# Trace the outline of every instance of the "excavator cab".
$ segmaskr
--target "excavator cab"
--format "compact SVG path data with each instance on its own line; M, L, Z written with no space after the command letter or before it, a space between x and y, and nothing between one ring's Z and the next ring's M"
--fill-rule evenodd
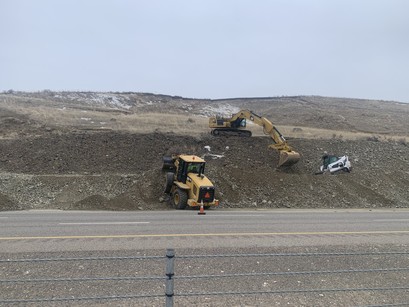
M232 121L229 119L219 116L215 116L217 117L212 117L209 121L209 125L213 126L214 127L229 128L238 129L245 128L246 126L246 120L245 118L241 118L239 117Z
M231 123L231 127L234 128L246 128L246 119L244 118L237 118L236 120Z

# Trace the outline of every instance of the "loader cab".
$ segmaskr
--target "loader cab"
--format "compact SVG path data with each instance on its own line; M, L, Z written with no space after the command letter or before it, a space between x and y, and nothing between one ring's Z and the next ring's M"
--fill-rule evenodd
M200 158L196 156L180 156L179 159L178 163L177 176L177 180L181 182L186 183L188 173L194 173L200 175L204 173L205 165L205 161Z
M200 163L195 162L197 163L189 163L187 167L187 173L193 173L201 175L204 171L204 163Z

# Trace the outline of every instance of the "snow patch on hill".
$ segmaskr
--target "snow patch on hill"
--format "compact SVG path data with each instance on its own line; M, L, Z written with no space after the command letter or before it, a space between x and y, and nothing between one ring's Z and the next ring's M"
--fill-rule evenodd
M126 110L130 109L133 105L132 101L130 101L129 97L125 95L106 93L99 93L77 92L71 92L67 93L55 93L54 98L79 102L90 105L96 105L101 106L118 109L126 109Z
M207 105L203 107L202 114L207 117L212 116L216 116L216 115L224 117L229 117L236 113L240 111L239 107L228 104L217 104L213 105Z

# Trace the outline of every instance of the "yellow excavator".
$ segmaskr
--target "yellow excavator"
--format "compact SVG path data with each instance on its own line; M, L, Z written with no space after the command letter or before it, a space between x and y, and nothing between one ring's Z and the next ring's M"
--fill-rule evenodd
M230 118L219 117L219 116L209 118L209 127L212 129L211 134L215 136L222 136L220 135L232 136L230 135L249 137L252 135L250 130L246 130L246 120L249 120L262 127L265 134L270 135L274 143L268 146L278 151L280 155L278 166L290 166L296 164L300 158L300 154L296 152L288 145L286 140L273 124L267 118L260 116L249 110L241 110Z

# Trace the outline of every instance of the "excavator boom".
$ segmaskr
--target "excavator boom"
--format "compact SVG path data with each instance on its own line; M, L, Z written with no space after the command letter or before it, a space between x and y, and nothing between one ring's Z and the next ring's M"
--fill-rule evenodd
M279 159L278 167L285 166L290 166L297 163L300 159L300 154L296 152L288 145L286 140L278 130L267 118L260 116L249 110L241 110L230 118L218 117L213 117L209 118L209 127L212 128L212 135L238 135L251 136L251 132L243 129L246 127L246 120L249 120L262 127L264 133L268 135L272 138L273 142L274 143L268 146L278 151L280 156Z

